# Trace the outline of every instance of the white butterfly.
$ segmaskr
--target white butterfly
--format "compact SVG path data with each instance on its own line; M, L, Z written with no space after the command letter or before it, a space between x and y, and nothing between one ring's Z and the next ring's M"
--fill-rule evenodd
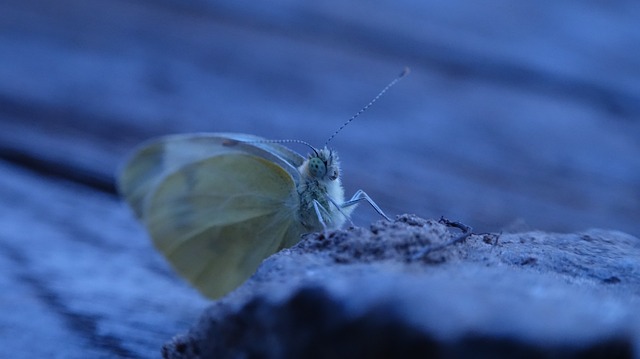
M252 275L264 259L279 250L295 245L304 233L341 228L359 201L368 201L382 217L388 218L363 190L359 190L347 201L340 180L340 165L336 152L326 147L318 150L301 141L270 141L253 135L226 133L204 133L167 136L147 142L134 152L118 178L119 190L147 229L155 245L166 257L178 273L187 279L206 296L216 299L234 289ZM278 142L299 142L313 149L306 159ZM402 73L363 109L345 124L349 123L406 73Z

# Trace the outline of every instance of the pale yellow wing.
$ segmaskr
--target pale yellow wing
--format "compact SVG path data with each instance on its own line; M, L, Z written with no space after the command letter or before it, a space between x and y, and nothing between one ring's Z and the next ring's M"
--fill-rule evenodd
M232 290L253 274L263 259L278 250L298 242L303 229L297 219L298 197L296 186L299 174L294 166L301 157L282 146L271 144L235 144L229 145L228 139L247 141L252 136L242 135L215 134L203 136L172 136L151 142L138 151L128 163L119 179L121 192L144 223L158 249L162 251L175 269L208 297L217 298Z
M271 162L255 156L243 154L227 154L203 160L189 165L165 179L157 188L146 208L144 221L156 245L166 256L177 271L192 282L205 295L215 298L225 294L236 287L253 274L263 259L280 249L294 236L299 238L301 231L295 217L298 199L293 182L288 174L280 167Z
M187 134L166 136L143 143L128 160L118 176L118 189L121 195L126 199L138 218L143 218L144 203L155 186L167 176L178 171L184 166L206 158L232 153L251 153L275 162L286 170L297 184L300 176L296 168L302 164L303 157L278 143L239 143L233 146L233 141L260 141L265 139L257 136L235 133L201 133L199 134Z

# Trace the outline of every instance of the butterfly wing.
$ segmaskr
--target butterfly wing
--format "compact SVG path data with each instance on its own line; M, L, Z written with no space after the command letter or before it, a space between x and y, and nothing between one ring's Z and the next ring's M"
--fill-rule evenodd
M200 134L183 134L166 136L143 143L133 154L121 171L118 180L119 191L131 206L138 218L143 218L144 202L155 186L172 173L179 171L182 167L206 158L233 153L252 153L256 155L273 161L285 169L292 177L297 186L300 177L297 169L303 162L304 158L286 147L276 143L241 143L251 141L260 141L265 139L260 137L246 134L226 133L202 133Z
M121 190L147 228L155 244L165 255L177 271L207 296L217 298L232 290L253 274L263 259L280 249L297 242L303 230L296 216L299 203L296 187L299 176L295 166L301 157L282 146L275 144L236 142L261 140L255 136L228 134L212 134L192 136L170 136L150 143L137 152L126 166L120 179Z

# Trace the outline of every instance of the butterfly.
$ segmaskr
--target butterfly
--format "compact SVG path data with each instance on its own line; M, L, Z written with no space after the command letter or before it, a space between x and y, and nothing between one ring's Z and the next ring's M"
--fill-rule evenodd
M264 259L277 251L295 245L305 233L337 229L343 226L358 203L365 200L385 218L390 220L364 191L359 190L346 201L340 179L340 164L337 152L327 147L317 149L303 141L272 141L254 135L234 133L200 133L165 136L142 144L128 159L117 179L120 194L129 204L138 219L144 224L153 242L179 274L188 280L204 295L211 298L219 298L236 288L252 275ZM398 80L406 74L406 70L330 137L327 143L347 124L360 114ZM288 142L304 144L310 148L309 156L304 157L283 145Z

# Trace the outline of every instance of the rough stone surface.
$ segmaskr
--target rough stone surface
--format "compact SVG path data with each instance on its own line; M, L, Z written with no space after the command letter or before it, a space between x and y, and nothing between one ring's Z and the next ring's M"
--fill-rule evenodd
M420 251L452 240L460 234L435 220L425 220L412 215L401 215L392 223L381 221L373 224L370 229L358 228L308 236L296 246L268 258L253 277L237 290L212 305L189 333L176 337L163 348L164 358L291 358L418 357L453 358L510 357L533 358L639 358L640 338L640 239L620 232L593 230L582 233L560 234L537 232L506 234L473 234L463 242L420 256Z

